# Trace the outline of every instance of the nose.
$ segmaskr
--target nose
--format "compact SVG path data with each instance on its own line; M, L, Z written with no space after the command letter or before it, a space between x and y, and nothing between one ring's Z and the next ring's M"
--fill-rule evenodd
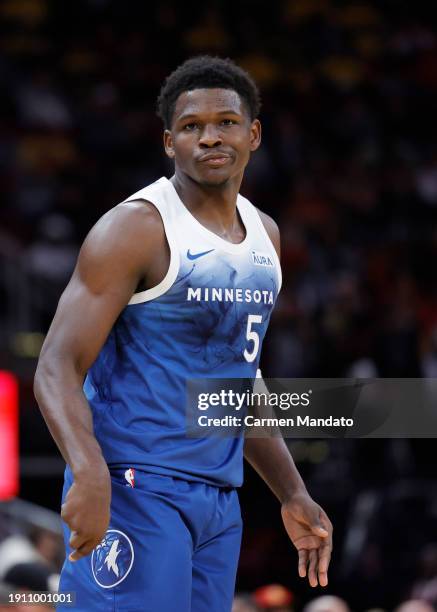
M199 140L199 146L205 148L210 148L222 145L222 137L219 131L215 125L207 124L202 131Z

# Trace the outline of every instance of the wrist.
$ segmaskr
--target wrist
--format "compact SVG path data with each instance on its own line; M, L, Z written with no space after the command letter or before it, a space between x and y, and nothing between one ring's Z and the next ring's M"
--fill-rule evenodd
M97 483L105 478L109 478L109 469L103 457L104 456L89 458L86 462L82 462L71 466L72 473L75 481L79 481L84 482L89 481L93 483Z
M291 487L286 489L280 497L280 501L281 505L285 505L294 501L297 497L310 496L303 482L301 482Z

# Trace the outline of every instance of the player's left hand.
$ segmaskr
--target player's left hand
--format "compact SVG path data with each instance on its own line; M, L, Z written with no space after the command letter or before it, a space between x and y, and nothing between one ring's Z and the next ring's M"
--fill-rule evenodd
M322 508L312 500L307 491L296 493L281 505L281 513L285 528L299 555L298 572L300 577L308 576L309 583L313 588L319 584L324 587L328 584L328 570L332 548L332 535L333 527L328 517Z

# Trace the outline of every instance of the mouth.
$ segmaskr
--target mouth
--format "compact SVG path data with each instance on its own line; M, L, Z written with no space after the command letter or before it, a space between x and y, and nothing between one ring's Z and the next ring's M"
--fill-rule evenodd
M208 154L201 157L198 161L201 163L213 168L220 167L226 164L230 160L230 156L226 154L220 153L213 154Z

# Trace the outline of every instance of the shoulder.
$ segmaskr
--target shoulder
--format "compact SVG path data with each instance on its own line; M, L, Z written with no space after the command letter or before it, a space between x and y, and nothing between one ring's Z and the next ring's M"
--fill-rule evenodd
M125 202L116 206L110 210L100 218L91 230L86 238L85 243L92 241L97 241L102 248L108 241L107 248L115 246L119 247L124 244L129 247L139 239L151 239L160 229L163 230L163 226L160 214L156 208L152 203L142 200L133 200L135 201Z
M265 229L275 248L280 257L280 233L279 228L276 222L268 215L259 209L260 208L255 207L260 217Z
M155 251L165 243L165 233L161 217L158 211L152 203L142 200L137 200L117 205L100 218L90 231L82 246L79 259L82 266L86 266L111 268L115 262L124 266L128 269L142 267L151 251Z
M152 203L145 200L133 200L128 202L124 202L114 207L101 217L91 231L95 234L103 234L108 233L123 236L128 240L131 234L143 233L145 230L151 232L159 227L162 223L160 214L157 209Z

